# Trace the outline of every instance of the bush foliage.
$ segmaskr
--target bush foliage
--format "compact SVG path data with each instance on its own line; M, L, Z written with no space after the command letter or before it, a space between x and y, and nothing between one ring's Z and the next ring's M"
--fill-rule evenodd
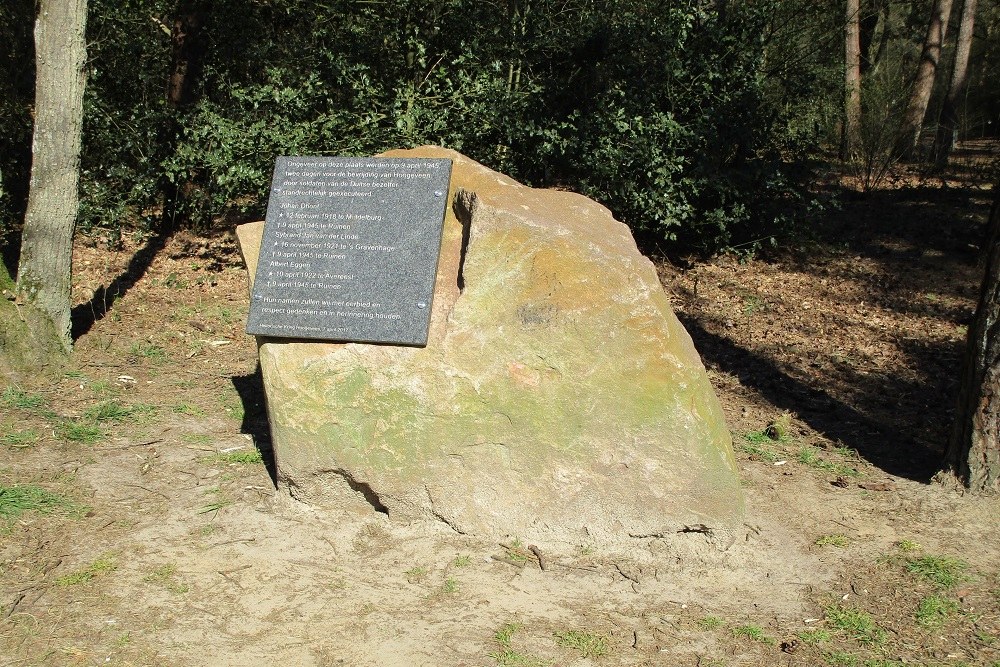
M157 226L172 190L184 225L206 228L218 220L262 216L275 156L291 154L367 155L391 148L431 143L447 146L533 185L566 187L584 192L609 206L618 217L655 244L707 251L764 242L783 232L794 213L805 206L803 158L835 120L838 67L815 44L838 38L831 12L805 0L707 2L703 0L398 0L394 2L246 0L91 0L80 229L108 231L113 238L132 225ZM13 226L23 212L30 131L31 70L30 45L31 2L16 0L0 9L0 29L11 36L0 81L0 112L12 121L0 128L0 229ZM171 30L182 11L199 15L199 60L190 104L170 106L164 93L173 65Z

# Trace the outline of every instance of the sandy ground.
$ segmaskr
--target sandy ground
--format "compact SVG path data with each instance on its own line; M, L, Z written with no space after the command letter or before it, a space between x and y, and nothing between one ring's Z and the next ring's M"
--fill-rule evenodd
M115 251L83 238L77 250L78 347L70 366L7 383L0 409L0 486L36 485L73 502L49 513L27 512L0 524L0 665L343 665L360 666L699 665L1000 665L1000 502L973 498L929 481L946 435L964 330L977 289L976 240L990 194L981 185L922 181L893 195L847 198L842 209L817 223L816 241L769 258L662 265L663 280L705 360L732 429L747 500L747 520L734 545L722 551L697 532L650 540L625 553L609 553L585 543L566 553L536 553L514 540L501 544L457 535L441 524L397 524L381 513L319 512L275 489L254 344L243 332L247 284L230 234L201 238L183 234L143 251L139 244ZM959 581L944 586L915 574L912 564L925 557L961 560ZM870 642L835 618L838 608L864 613L886 636ZM939 624L924 624L919 612L928 596L949 602ZM789 436L775 441L762 432L785 413ZM66 425L94 424L98 434L82 439ZM94 406L112 404L125 410L95 418Z

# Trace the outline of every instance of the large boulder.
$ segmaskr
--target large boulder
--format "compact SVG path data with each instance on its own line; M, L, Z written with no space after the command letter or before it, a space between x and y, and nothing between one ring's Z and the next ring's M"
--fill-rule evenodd
M296 498L336 510L363 503L398 519L435 518L462 533L487 536L510 535L549 544L603 541L730 528L742 521L743 503L730 438L721 410L691 339L675 317L651 262L640 254L628 229L599 204L571 192L530 189L451 150L428 147L385 154L391 157L452 158L452 204L446 216L428 343L424 348L383 345L315 343L262 338L257 341L279 480ZM237 230L250 275L254 275L263 223L252 223Z

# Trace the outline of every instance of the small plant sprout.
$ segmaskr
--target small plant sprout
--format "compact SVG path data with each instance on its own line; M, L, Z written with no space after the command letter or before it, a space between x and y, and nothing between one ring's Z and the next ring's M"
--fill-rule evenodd
M452 561L453 565L457 567L467 567L472 564L472 560L471 555L459 555Z
M822 547L828 546L839 547L845 547L849 545L849 540L846 536L839 534L832 534L830 535L826 535L819 538L815 541L815 545Z
M456 579L452 577L448 577L444 582L441 589L443 593L450 594L457 593L459 590L459 585Z
M896 543L897 549L903 552L910 552L915 551L921 549L921 545L915 541L904 539Z

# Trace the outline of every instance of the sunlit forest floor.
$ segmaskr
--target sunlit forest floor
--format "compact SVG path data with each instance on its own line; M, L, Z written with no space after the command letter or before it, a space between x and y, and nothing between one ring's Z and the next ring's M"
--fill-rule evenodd
M697 533L649 542L633 553L610 553L584 543L569 553L547 554L545 570L528 550L457 535L440 525L397 525L383 515L333 515L305 507L276 491L254 341L243 333L247 304L246 279L230 229L204 238L185 233L108 250L99 238L80 238L76 250L77 347L72 363L0 388L0 665L285 665L416 666L851 665L1000 666L1000 504L930 483L950 427L959 359L981 279L978 257L990 201L995 144L965 145L957 166L943 178L903 169L876 191L862 194L835 173L826 187L840 202L811 220L804 234L763 255L660 265L663 282L705 362L728 417L747 498L747 520L734 545L721 552Z

